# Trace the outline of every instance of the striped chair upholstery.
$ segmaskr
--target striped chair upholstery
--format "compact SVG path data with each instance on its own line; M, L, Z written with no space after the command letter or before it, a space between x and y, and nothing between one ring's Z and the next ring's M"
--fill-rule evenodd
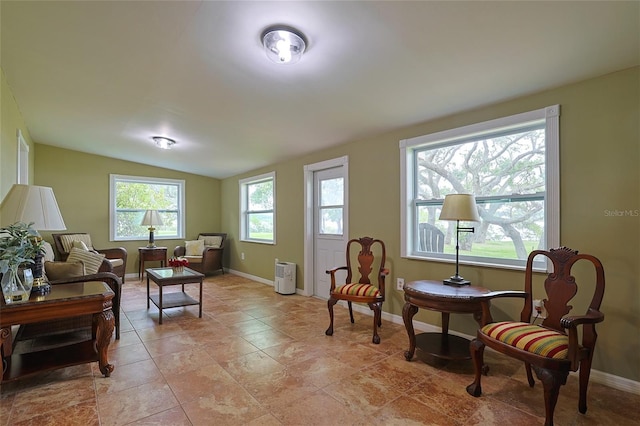
M510 345L511 346L542 356L558 359L566 359L568 350L568 338L565 334L536 325L520 322L499 322L486 325L481 330L481 332L492 338Z
M348 284L336 287L334 293L345 295L377 297L381 294L378 288L372 285L368 284L350 283L352 284Z

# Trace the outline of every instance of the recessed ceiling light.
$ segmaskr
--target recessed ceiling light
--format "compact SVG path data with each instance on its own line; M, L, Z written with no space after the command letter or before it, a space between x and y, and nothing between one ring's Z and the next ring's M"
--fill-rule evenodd
M282 64L294 64L300 60L306 48L306 41L304 35L300 32L290 27L282 26L273 26L266 29L262 34L262 42L267 56L272 62Z
M152 138L158 147L162 149L171 149L171 147L177 142L174 140L169 138L157 136L153 137Z

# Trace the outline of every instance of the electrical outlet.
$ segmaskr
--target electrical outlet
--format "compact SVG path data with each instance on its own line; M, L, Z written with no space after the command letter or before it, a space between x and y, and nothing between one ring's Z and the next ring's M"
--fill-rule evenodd
M245 260L245 254L243 251L241 254L241 260Z
M545 319L547 314L543 304L542 300L538 299L534 299L533 304L534 311L532 314L534 318L541 319Z
M403 290L404 284L404 278L397 278L397 290Z

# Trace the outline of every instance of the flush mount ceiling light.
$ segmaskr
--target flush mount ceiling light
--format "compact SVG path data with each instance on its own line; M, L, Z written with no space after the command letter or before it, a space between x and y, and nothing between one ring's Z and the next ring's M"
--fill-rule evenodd
M280 26L273 26L266 29L262 35L262 41L267 56L272 62L282 64L293 64L299 61L305 51L306 45L306 41L304 35L300 32L290 27Z
M162 149L171 149L171 147L177 142L174 140L169 138L157 136L153 137L152 138L158 147Z

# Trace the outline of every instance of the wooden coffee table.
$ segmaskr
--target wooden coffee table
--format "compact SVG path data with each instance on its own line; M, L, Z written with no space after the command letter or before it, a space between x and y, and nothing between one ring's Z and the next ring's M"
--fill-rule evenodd
M410 347L405 353L405 359L411 360L415 352L416 345L425 352L442 359L470 359L469 340L458 336L448 334L450 313L471 313L480 326L482 326L482 310L481 299L492 292L488 289L476 286L453 286L445 285L440 281L421 280L407 283L404 288L406 302L403 308L403 320L408 334ZM442 333L423 333L416 336L413 328L412 319L420 307L441 312L442 316Z
M9 381L40 372L91 362L98 361L101 373L107 378L115 367L108 363L107 356L108 348L115 325L115 321L112 306L113 292L104 282L92 281L90 282L52 285L50 293L43 295L32 294L29 301L7 305L2 297L0 305L0 348L2 353L3 369L2 381ZM50 321L84 315L93 315L92 340L72 344L60 347L33 352L13 354L11 331L11 326L16 325Z
M194 305L199 305L199 318L202 318L202 284L205 276L198 272L185 267L182 271L178 272L170 268L152 268L146 269L147 277L147 308L150 308L150 300L159 308L159 324L163 323L162 313L163 309ZM195 300L184 291L184 284L199 283L199 300ZM182 291L163 294L163 286L182 285ZM150 280L157 284L159 288L159 295L150 295Z

